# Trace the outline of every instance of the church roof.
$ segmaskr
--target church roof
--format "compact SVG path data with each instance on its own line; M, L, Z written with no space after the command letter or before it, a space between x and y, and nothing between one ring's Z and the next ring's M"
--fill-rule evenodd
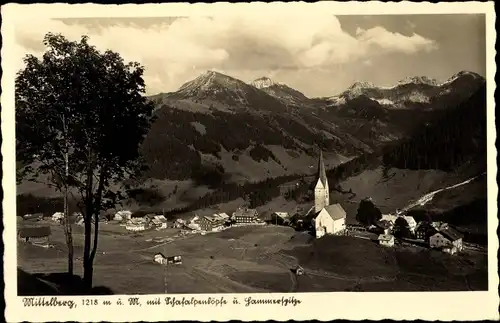
M321 179L322 185L326 187L327 179L325 166L323 160L323 155L321 149L320 152L318 168L318 177L320 181Z
M346 213L345 211L339 203L335 204L329 205L324 208L333 220L338 220L342 218L346 218Z

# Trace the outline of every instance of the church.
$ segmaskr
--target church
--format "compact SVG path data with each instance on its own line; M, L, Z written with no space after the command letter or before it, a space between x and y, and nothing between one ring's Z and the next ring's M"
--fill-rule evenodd
M320 151L318 166L318 170L317 181L314 190L314 206L313 208L315 216L313 222L316 234L316 238L320 238L325 235L339 234L344 232L346 228L345 219L346 221L346 213L340 204L330 204L329 191L329 186L324 163L322 151Z

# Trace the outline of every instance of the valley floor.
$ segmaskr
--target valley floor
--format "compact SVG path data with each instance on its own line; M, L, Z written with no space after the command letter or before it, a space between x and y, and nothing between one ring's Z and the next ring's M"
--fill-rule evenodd
M172 229L131 234L115 223L101 224L99 247L94 268L94 285L106 287L116 294L191 293L236 293L366 291L434 291L487 290L487 254L473 253L452 256L438 252L415 247L384 248L371 241L350 237L326 237L316 240L307 233L297 232L290 228L270 225L232 228L222 232L199 235L181 235L180 230ZM52 223L52 248L45 249L22 243L18 243L18 267L23 271L30 274L60 273L66 271L66 252L62 226ZM75 249L75 274L81 275L83 237L82 228L75 227L74 235ZM166 256L182 255L182 264L165 267L153 262L153 255L160 251ZM25 278L18 278L19 295L36 294L34 283ZM299 263L305 270L305 276L296 276L292 271ZM59 285L59 292L64 294L72 292ZM173 241L161 241L169 236Z

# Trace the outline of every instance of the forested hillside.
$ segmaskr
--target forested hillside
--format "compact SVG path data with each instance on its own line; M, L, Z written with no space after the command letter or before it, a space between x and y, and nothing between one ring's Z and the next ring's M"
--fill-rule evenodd
M240 154L247 154L256 162L272 160L280 165L280 162L266 146L272 145L279 146L290 152L291 156L298 154L306 154L312 158L316 152L309 147L318 147L326 151L349 155L358 155L364 151L337 137L328 138L326 134L320 131L323 127L326 133L327 126L316 120L316 128L308 127L295 118L274 114L264 116L257 114L242 112L235 114L214 110L210 114L181 110L164 104L155 114L157 118L143 144L142 152L149 164L150 170L145 176L149 178L182 180L192 178L205 166L200 153L212 155L217 159L221 157L222 153L231 154L236 163Z
M442 117L431 125L423 128L416 134L408 140L395 147L390 149L384 154L383 161L385 166L407 169L436 169L450 171L469 161L482 158L485 164L486 148L486 87L484 86L467 100L456 108L447 110Z

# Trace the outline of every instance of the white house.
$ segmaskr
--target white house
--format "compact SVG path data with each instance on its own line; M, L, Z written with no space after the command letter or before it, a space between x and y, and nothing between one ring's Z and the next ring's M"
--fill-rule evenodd
M144 220L140 219L130 219L126 224L125 229L131 231L142 231L146 230L147 226L147 224Z
M416 227L417 227L417 223L413 217L411 216L402 216L407 222L409 226L409 230L413 233L415 233Z
M84 226L84 220L83 216L78 216L75 221L76 224L80 226Z
M183 219L176 219L173 226L175 227L173 228L180 228L184 227L186 223L185 222Z
M154 256L154 261L160 264L162 264L166 263L166 257L161 253L156 253Z
M340 204L333 204L325 207L320 211L314 220L314 225L316 232L316 237L319 238L326 234L339 234L346 230L346 226L345 221L346 217L346 213Z
M168 222L164 215L155 215L153 219L152 220L153 224L158 228L156 229L166 229L168 226Z
M127 229L125 230L137 232L138 231L145 231L146 229L146 225L143 223L139 224L126 224L125 228Z
M400 217L404 218L408 224L409 228L409 230L414 234L417 226L417 223L413 217L411 216L402 215L398 214L394 215L395 214L383 214L381 220L382 221L387 221L391 223L393 227L396 221L399 217Z
M64 217L64 213L62 212L57 212L53 214L51 219L56 222L57 222L61 221Z
M228 214L223 212L224 213L218 213L217 216L223 220L225 221L229 221L230 220L230 216Z
M155 218L154 217L151 221L151 222L155 227L158 230L162 229L166 229L167 227L167 223Z
M393 236L389 234L381 234L380 236L379 234L378 240L380 245L388 247L393 247L395 241L394 236Z
M387 221L391 223L393 226L395 222L398 217L398 215L388 214L383 214L381 219L379 220L383 221Z
M122 211L118 211L114 216L114 220L119 221L126 220L130 220L132 216L132 212L130 211L124 210L120 210Z
M431 248L441 249L446 252L453 254L456 252L464 250L463 249L462 237L461 233L447 226L442 226L439 232L436 233L429 238L429 243Z
M186 227L192 230L196 231L200 231L202 230L199 224L191 222L192 223L187 224Z

